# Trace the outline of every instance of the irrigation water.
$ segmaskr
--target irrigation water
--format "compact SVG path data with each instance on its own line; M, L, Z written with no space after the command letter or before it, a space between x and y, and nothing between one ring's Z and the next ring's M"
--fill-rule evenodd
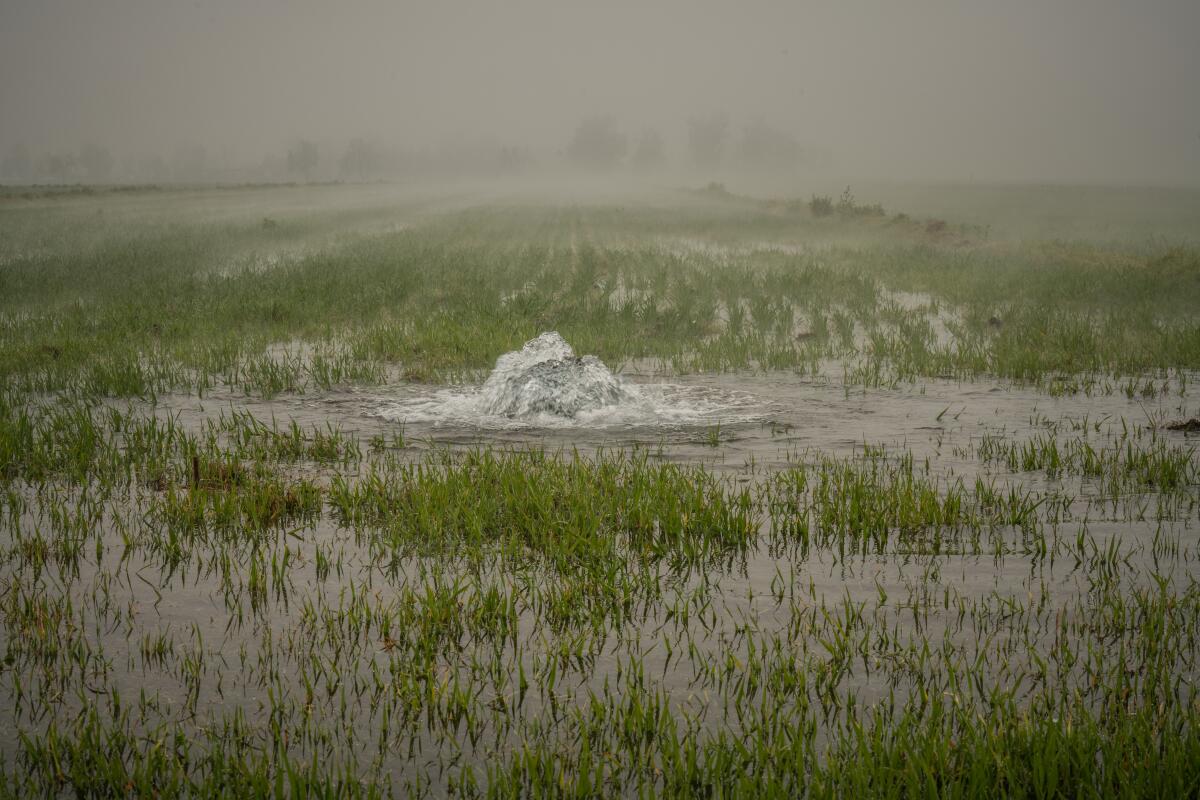
M388 402L379 415L390 420L425 424L487 428L671 427L746 423L760 419L765 408L761 401L743 392L664 383L637 385L612 372L601 360L592 355L579 356L559 333L550 330L527 342L521 349L500 356L491 374L481 385L440 390Z
M272 268L222 269L252 250L306 245L340 219L159 229L132 217L121 239L113 205L81 197L60 206L14 199L0 223L15 252L60 248L5 263L0 313L0 796L404 796L1195 796L1200 774L1199 453L1194 435L1169 425L1197 416L1196 253L1182 250L948 240L914 220L824 217L737 202L707 209L478 209L280 259ZM871 235L879 244L812 253L725 247L771 237L785 245ZM660 232L720 243L690 256L658 246ZM590 360L550 334L493 362L519 338L558 325ZM205 190L174 206L185 216L216 195ZM131 306L128 286L156 286Z

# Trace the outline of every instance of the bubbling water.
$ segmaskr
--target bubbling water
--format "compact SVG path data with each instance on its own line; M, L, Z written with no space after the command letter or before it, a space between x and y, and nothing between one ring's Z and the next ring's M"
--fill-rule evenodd
M578 357L568 343L555 331L543 333L523 346L521 350L505 354L499 358L493 371L478 392L478 406L481 414L516 419L528 418L546 414L567 418L576 418L582 413L624 403L637 403L642 399L618 378L595 356Z
M690 425L743 421L758 418L754 399L741 394L665 384L634 384L611 372L601 360L591 355L579 356L558 333L550 330L527 342L520 350L502 355L482 386L443 390L394 402L380 412L383 417L404 422L494 428L550 427L592 427Z

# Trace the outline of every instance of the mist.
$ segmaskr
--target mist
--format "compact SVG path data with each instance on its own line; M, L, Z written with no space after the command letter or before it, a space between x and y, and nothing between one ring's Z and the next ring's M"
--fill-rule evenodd
M782 188L845 180L1061 183L1192 186L1200 184L1199 4L1185 0L1135 4L1091 0L991 3L891 2L813 3L580 2L436 3L195 2L7 0L0 9L0 182L203 182L409 179L586 173L671 180L760 180Z

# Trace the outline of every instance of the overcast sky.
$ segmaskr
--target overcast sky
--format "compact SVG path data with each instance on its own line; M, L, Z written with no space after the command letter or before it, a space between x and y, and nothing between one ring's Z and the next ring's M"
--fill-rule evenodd
M276 0L0 0L0 154L21 141L35 151L99 142L119 155L170 152L190 142L249 161L283 149L300 137L335 142L358 136L414 145L486 141L560 150L582 115L607 112L630 134L655 126L676 156L690 115L724 110L737 126L758 119L792 131L805 145L828 151L835 169L858 176L951 180L979 179L1200 184L1200 0L1059 0L775 2L577 2L566 0L283 2Z

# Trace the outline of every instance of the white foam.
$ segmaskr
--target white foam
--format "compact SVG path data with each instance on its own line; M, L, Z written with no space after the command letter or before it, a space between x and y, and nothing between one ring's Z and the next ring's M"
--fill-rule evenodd
M762 411L755 399L746 394L668 384L633 384L614 374L595 356L578 357L568 343L556 332L547 332L526 343L521 350L501 355L491 375L481 386L440 390L427 395L395 400L379 413L385 418L410 423L508 429L529 428L684 426L744 422L758 419Z

